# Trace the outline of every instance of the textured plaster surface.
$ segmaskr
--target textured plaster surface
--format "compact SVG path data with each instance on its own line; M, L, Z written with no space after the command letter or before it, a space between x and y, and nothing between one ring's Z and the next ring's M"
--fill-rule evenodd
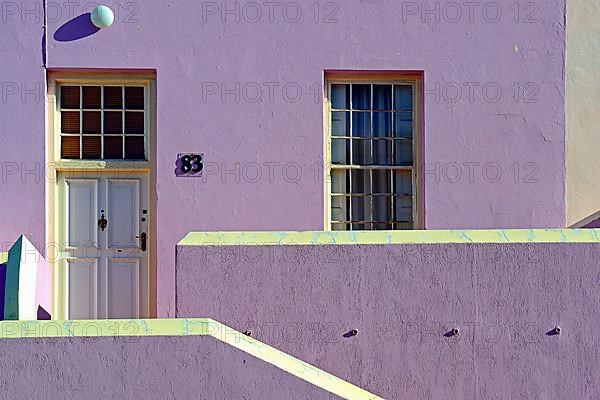
M286 373L301 379L314 386L345 399L366 400L377 400L379 397L300 360L293 357L252 338L250 333L240 333L214 320L193 318L188 319L113 320L38 321L20 321L0 322L0 343L17 339L39 338L68 338L73 339L111 337L125 337L127 341L138 342L141 337L178 337L182 339L192 336L208 336L233 348L243 351L246 356L254 357L276 367Z
M179 317L204 315L217 318L235 329L252 331L253 337L385 398L436 399L485 399L532 398L536 399L595 398L600 396L600 349L597 332L600 319L599 268L600 245L596 243L552 243L478 244L243 246L179 246L177 256L177 309ZM460 328L459 336L447 336L453 327ZM557 325L562 328L560 336L549 334ZM356 336L350 335L353 329L359 330Z
M0 355L2 362L0 382L4 398L26 399L41 398L105 399L110 398L162 399L295 399L299 400L339 398L291 375L210 337L202 336L183 337L116 337L36 339L0 339Z
M567 143L566 162L567 179L566 184L567 224L581 226L600 218L600 205L598 201L600 190L600 183L597 178L597 172L600 168L596 150L600 145L600 88L598 66L600 62L600 28L597 21L600 17L600 3L594 0L569 0L567 4L567 13L568 19L567 30L566 83Z
M441 9L442 3L432 0L417 2L418 14L406 15L405 3L394 0L370 1L318 2L319 12L315 23L314 0L294 2L302 10L299 22L290 22L294 9L284 16L281 3L272 14L263 6L262 17L255 23L242 11L225 14L224 7L235 10L236 2L152 1L117 3L115 25L78 40L63 42L53 40L54 33L72 18L89 11L82 2L54 3L48 26L48 67L53 68L147 68L157 70L157 136L156 141L158 254L157 299L159 316L173 316L175 303L174 245L189 231L238 230L323 230L324 212L324 183L318 168L324 159L322 90L324 70L360 70L423 71L424 77L424 114L425 224L430 229L563 227L564 223L564 0L546 0L539 4L534 23L523 22L528 13L522 1L517 23L508 3L501 3L500 21L491 22L494 9L484 16L483 6L477 7L471 20L469 9L461 9L462 19L452 23L453 14L422 16L424 9ZM2 24L1 70L7 80L27 83L28 87L44 83L41 55L42 22L21 11ZM10 103L0 105L5 129L0 137L0 161L26 161L29 170L36 163L44 164L44 103L28 100L23 104L13 96ZM14 178L1 186L0 239L12 243L21 232L29 235L34 243L44 242L44 184L28 175L26 183ZM201 152L205 154L205 179L176 178L173 172L178 152ZM524 86L529 82L539 89L532 102L524 103ZM252 91L256 84L264 89L261 101L253 101ZM209 15L203 5L210 3L218 7L217 15ZM216 95L207 95L206 84L220 88ZM30 0L16 6L33 8L41 2ZM461 99L454 102L456 85L461 88ZM302 95L294 97L294 88L300 88Z

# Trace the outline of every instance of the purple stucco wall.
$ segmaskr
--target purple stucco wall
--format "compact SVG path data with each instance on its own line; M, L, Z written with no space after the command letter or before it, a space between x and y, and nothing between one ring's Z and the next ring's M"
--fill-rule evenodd
M34 8L36 2L30 0L25 2L2 2L0 12L0 106L0 252L7 252L21 234L25 234L40 248L44 248L45 232L44 174L45 154L45 74L42 57L42 41L43 33L41 17L37 24L31 16L24 24L20 12L22 4Z
M0 383L2 387L2 397L7 399L66 398L106 399L111 398L160 399L189 399L194 398L210 400L235 399L292 399L297 400L332 399L336 397L272 366L209 337L196 337L110 338L9 339L0 340L0 355L3 361L0 367Z
M597 330L600 323L600 295L599 244L478 244L302 246L206 247L180 246L177 255L177 317L210 316L240 331L250 330L255 338L367 390L391 399L487 399L532 398L536 399L595 398L600 396L600 344ZM461 329L459 336L445 336L454 327ZM548 335L558 325L562 330L560 335ZM358 328L358 336L345 335Z
M428 229L564 227L564 0L545 0L532 10L530 1L519 1L516 15L513 3L493 3L499 10L484 3L474 8L449 9L440 2L357 1L319 2L316 16L314 1L276 2L272 9L262 5L260 17L248 2L200 2L196 0L160 1L110 2L117 15L113 27L76 41L60 42L52 38L57 29L70 19L89 11L93 3L53 2L49 13L48 67L55 68L148 68L157 70L157 182L158 254L157 299L159 316L174 316L175 295L173 246L186 232L209 230L323 230L324 192L319 166L323 158L322 86L324 70L363 70L424 71L425 224ZM34 85L44 83L41 55L42 22L24 10L42 6L40 1L17 2L18 11L4 14L1 70L5 80ZM44 105L28 99L24 104L12 98L2 106L1 162L27 160L27 168L44 161ZM35 243L44 242L44 186L28 176L26 184L13 177L2 185L0 204L0 240L12 242L19 233L27 233ZM177 152L205 152L205 179L175 178L173 171ZM263 88L264 100L253 102L256 86ZM207 94L206 87L219 87L219 94ZM420 15L433 8L434 14Z

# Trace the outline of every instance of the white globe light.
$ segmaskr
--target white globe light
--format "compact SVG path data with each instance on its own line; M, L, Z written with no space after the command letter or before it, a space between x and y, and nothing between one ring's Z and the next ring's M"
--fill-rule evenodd
M107 6L102 5L95 7L91 14L91 21L96 27L101 29L109 27L113 24L114 20L114 14L112 10Z

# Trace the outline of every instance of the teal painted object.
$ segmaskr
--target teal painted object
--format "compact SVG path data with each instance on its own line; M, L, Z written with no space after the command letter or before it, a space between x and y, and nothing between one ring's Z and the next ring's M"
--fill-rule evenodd
M8 253L8 258L6 272L4 300L4 320L19 320L18 296L19 294L19 281L22 249L23 243L23 236L21 235L14 245L11 248Z
M95 8L91 13L91 21L96 27L101 29L109 27L113 24L114 20L114 14L112 10L108 6L100 5Z
M0 262L0 321L4 320L4 312L5 292L5 288L6 274L7 266L4 262Z

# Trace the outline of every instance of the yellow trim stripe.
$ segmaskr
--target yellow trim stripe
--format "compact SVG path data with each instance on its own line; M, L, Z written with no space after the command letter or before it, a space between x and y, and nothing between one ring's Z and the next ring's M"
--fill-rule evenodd
M0 252L0 264L5 263L8 261L8 253L6 252Z
M364 244L422 244L467 243L600 243L600 229L534 229L532 230L451 230L437 231L433 230L419 231L365 231L343 232L316 231L312 232L190 232L177 244L181 246L266 245L327 245L336 244L341 245Z
M6 321L0 322L0 340L35 338L109 337L203 336L209 336L270 364L315 386L345 399L370 400L383 399L317 368L230 328L211 319L158 319L156 320L90 320L68 321Z

